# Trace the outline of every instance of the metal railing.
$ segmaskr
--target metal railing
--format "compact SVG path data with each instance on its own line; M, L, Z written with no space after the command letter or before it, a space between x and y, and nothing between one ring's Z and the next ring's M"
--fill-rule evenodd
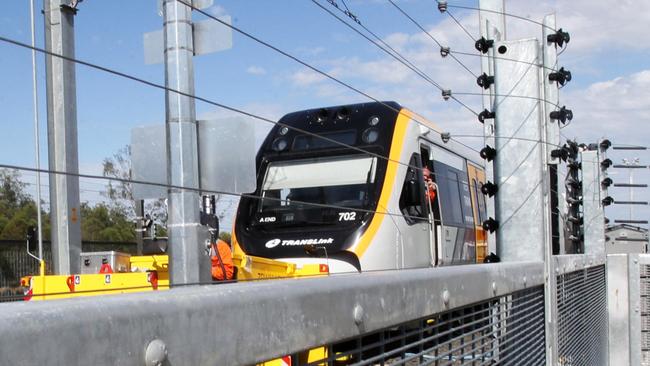
M650 254L614 254L608 256L608 283L609 313L610 365L638 365L645 366L650 365Z
M26 253L26 242L19 240L0 240L0 301L2 301L3 293L2 288L9 292L9 288L19 286L20 278L27 275L37 274L39 271L39 265L37 261ZM134 254L136 249L136 244L129 242L84 241L82 244L83 251L119 251ZM43 248L44 259L46 263L52 263L51 241L43 241ZM46 267L46 274L52 274L51 267Z
M605 259L596 255L553 255L555 293L549 298L545 289L544 262L517 262L353 274L330 275L325 277L177 287L166 291L27 303L0 304L0 333L13 335L0 338L0 363L20 365L43 364L144 364L153 348L163 349L170 365L212 364L251 365L291 354L293 365L594 365L606 365L608 356L608 306ZM650 313L647 298L650 293L650 256L646 256L637 274L641 302L638 315L646 326ZM640 343L650 332L650 326L638 332L639 357L647 357L648 343ZM554 307L556 316L549 320L549 306ZM40 352L24 352L25 344ZM614 307L609 289L610 318ZM628 338L633 341L634 337L628 330Z

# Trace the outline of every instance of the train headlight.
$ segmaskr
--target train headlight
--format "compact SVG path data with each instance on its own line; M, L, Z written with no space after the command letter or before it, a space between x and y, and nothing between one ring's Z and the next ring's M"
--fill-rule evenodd
M279 134L283 136L287 134L289 130L290 129L286 126L284 126L279 130Z
M275 151L279 152L284 150L288 147L288 143L286 138L281 137L274 140L272 144L272 149Z
M363 132L362 137L363 141L368 144L373 143L377 141L379 136L379 132L378 129L374 128L368 128Z
M376 126L380 121L379 117L375 116L372 116L368 121L369 125L372 126Z

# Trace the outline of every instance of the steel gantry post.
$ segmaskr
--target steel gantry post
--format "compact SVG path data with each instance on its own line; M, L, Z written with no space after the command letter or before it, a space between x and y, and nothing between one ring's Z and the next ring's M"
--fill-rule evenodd
M199 188L198 152L195 100L176 91L194 96L193 43L193 28L191 18L191 8L175 0L164 0L163 4L164 34L164 54L166 78L166 86L171 89L166 92L166 112L168 183L176 187L180 186L195 189ZM210 278L209 257L204 255L205 243L204 229L200 225L200 196L197 192L184 189L168 188L169 213L168 230L169 234L170 276L171 285L194 283Z
M52 237L53 269L55 274L79 273L80 268L81 236L80 216L79 179L74 174L78 174L78 161L75 64L68 60L47 54L46 59L46 71L49 169L56 172L64 172L69 174L49 174ZM74 25L75 9L69 6L67 0L44 0L45 46L48 51L69 58L75 58Z
M505 21L505 0L479 0L479 26L480 36L488 41L496 42L505 39L506 28ZM494 47L490 47L485 56L481 57L481 68L482 72L490 76L494 76L494 69L495 51ZM494 135L495 130L494 119L486 119L483 121L484 135L484 145L495 146ZM494 84L491 84L483 96L483 108L489 112L493 112L495 107L494 102ZM491 163L485 165L486 179L494 182L494 169ZM496 240L494 235L488 235L488 252L496 252ZM488 217L495 217L495 211L494 204L487 204Z

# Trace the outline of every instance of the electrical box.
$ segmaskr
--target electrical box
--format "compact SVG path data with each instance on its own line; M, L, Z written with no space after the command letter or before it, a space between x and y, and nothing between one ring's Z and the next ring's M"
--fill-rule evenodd
M108 270L108 267L104 265L109 265L112 272L131 272L130 263L131 254L113 251L105 251L103 252L83 252L80 254L81 260L81 274L96 274Z

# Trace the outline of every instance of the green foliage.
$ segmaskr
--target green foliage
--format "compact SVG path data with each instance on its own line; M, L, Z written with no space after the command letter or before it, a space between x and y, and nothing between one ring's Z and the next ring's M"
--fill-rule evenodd
M231 244L231 233L229 232L221 231L219 234L219 239L220 239L229 244Z
M0 239L24 239L27 229L31 226L37 226L37 221L36 204L32 198L25 192L26 184L20 181L20 174L15 170L0 169ZM47 241L50 237L50 232L49 215L42 212L43 239Z
M131 242L135 241L134 223L128 219L125 208L118 205L110 205L103 203L92 206L86 203L82 203L81 208L81 228L83 240L92 241L127 242Z

